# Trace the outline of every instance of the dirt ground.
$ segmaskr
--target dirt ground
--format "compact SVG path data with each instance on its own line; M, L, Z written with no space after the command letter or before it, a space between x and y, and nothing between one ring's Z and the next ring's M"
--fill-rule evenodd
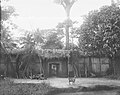
M13 83L40 83L44 82L49 84L54 87L59 88L70 88L68 87L78 88L80 86L87 87L91 87L97 85L98 85L115 86L113 87L118 86L120 86L120 81L118 80L113 80L102 78L76 78L76 79L75 83L70 85L68 81L68 78L49 78L46 80L37 80L33 79L35 80L27 79L13 79L11 80L15 82ZM119 90L112 90L106 91L102 90L104 91L93 91L83 92L67 93L62 93L56 95L120 95L116 92Z
M94 92L82 92L70 93L66 93L56 94L59 95L118 95L116 91L98 91Z
M70 85L69 86L68 79L69 78L49 78L46 80L37 80L33 79L35 80L27 79L12 79L12 81L14 81L16 83L41 83L42 82L49 83L51 86L59 88L67 88L72 87L76 88L80 86L88 87L97 85L101 85L114 86L120 86L120 81L118 80L113 80L102 78L76 78L76 80L74 84Z

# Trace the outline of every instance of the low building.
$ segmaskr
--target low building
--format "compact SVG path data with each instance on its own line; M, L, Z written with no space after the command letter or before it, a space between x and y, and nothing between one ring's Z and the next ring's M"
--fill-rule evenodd
M9 72L10 73L5 75L13 74L11 73L14 72L13 76L19 75L20 78L24 78L26 76L28 79L29 77L29 76L42 73L47 77L68 77L68 72L70 71L69 67L69 63L72 66L75 76L80 77L89 77L93 75L91 74L98 75L106 75L107 70L110 68L111 61L112 60L106 57L101 57L89 56L85 56L81 55L78 51L67 50L49 49L36 49L38 50L34 50L33 53L28 53L22 52L16 53L18 52L13 53L13 51L10 56L11 56L10 62L11 64L4 65L4 68L6 65L7 73ZM2 67L4 63L2 64L0 64L0 68L2 68L1 65ZM25 55L26 53L28 57L23 56ZM20 63L18 63L19 61L20 59ZM14 65L11 65L12 64Z

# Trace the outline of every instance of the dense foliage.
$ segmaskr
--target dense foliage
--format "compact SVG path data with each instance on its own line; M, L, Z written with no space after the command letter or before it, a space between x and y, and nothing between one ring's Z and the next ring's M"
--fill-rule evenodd
M85 54L92 55L106 55L111 57L120 55L120 8L117 6L114 5L110 6L104 6L100 8L100 10L91 11L86 17L85 15L84 21L79 30L77 31L80 36L79 39L79 46L81 50L85 52Z
M1 30L0 34L1 40L0 38L1 43L3 43L1 46L2 49L5 48L3 49L8 48L13 49L13 47L16 47L15 43L13 43L13 40L11 36L11 32L12 30L17 28L17 27L13 22L12 24L11 17L19 15L15 13L15 11L14 7L13 7L9 5L7 5L8 0L2 0L1 9Z

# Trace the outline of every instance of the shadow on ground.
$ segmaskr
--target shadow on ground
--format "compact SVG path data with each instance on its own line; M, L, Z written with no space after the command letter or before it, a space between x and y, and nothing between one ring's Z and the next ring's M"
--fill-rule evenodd
M112 86L100 85L95 85L97 86L89 87L84 87L80 86L77 88L69 87L71 88L55 88L49 92L48 93L47 95L60 95L58 94L63 95L60 93L68 93L64 95L70 95L68 94L75 95L96 95L98 94L72 94L70 93L74 93L83 92L81 93L88 92L93 92L91 93L98 91L115 91L116 90L117 91L116 94L114 94L115 95L120 95L120 91L119 93L120 89L120 87L118 86L114 86L110 85ZM103 95L104 94L100 94L98 95ZM108 94L109 95L113 95L113 94Z

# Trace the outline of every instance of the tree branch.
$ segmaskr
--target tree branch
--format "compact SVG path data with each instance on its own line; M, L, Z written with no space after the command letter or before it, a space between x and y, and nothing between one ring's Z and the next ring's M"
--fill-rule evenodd
M66 7L63 1L61 1L61 5L65 8L63 9L66 9Z
M72 7L72 6L75 2L75 0L72 0L71 4L70 2L70 7Z
M4 53L8 54L8 52L5 48L5 46L3 42L1 42L1 48L6 52Z

